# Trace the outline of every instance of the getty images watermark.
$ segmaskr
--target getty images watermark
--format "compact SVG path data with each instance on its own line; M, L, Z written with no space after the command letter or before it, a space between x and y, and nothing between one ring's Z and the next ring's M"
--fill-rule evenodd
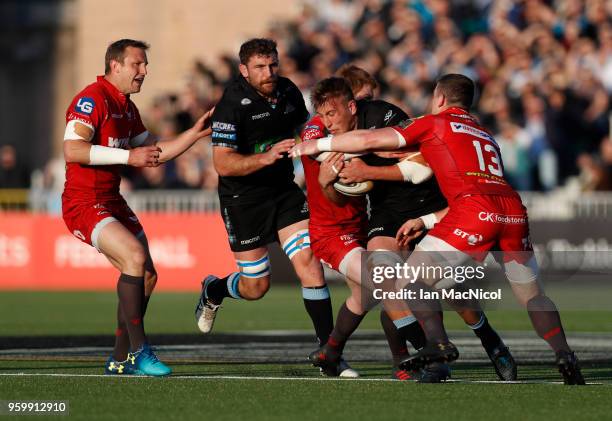
M471 281L477 282L485 279L485 264L481 266L459 265L443 265L422 263L417 265L396 262L393 266L388 264L376 265L371 268L371 280L374 285L371 296L376 300L412 300L416 299L463 300L502 300L502 288L490 291L483 288L473 287L467 287L465 283ZM431 280L434 289L418 289L398 288L398 286L413 284L419 280ZM391 282L396 288L387 291L383 285L389 285Z

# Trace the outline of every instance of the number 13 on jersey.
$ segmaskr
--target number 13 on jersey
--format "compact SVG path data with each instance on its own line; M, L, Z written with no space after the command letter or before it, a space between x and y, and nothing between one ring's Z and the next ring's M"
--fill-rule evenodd
M472 144L476 150L480 170L484 172L488 172L494 176L503 177L503 171L501 165L501 160L499 154L497 150L492 144L486 143L483 149L481 142L478 140L473 140ZM489 152L486 157L484 152ZM489 163L485 163L485 159L487 159Z

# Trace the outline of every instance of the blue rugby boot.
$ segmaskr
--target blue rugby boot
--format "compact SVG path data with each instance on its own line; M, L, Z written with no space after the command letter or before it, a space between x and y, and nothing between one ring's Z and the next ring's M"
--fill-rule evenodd
M125 361L118 361L114 359L112 355L106 360L104 372L107 375L131 375L135 374L132 364L131 364L127 358Z
M165 376L171 374L172 372L171 368L166 365L158 359L149 345L145 343L140 349L133 353L129 353L127 359L131 367L134 371L134 374L148 376Z

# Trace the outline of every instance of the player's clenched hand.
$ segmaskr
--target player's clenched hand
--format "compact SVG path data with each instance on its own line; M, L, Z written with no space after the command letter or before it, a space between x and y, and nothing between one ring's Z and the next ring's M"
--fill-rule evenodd
M265 165L271 165L278 160L284 158L289 150L295 145L295 139L285 139L275 144L267 151L261 155L261 159Z
M339 176L342 183L347 184L361 182L369 180L366 175L368 167L360 158L353 158L345 163L344 169L340 172Z
M411 241L419 237L423 233L424 229L424 222L420 217L415 219L411 219L405 222L399 229L396 235L396 239L398 244L401 248L407 247L410 242Z
M157 145L150 145L148 146L137 147L130 150L128 161L128 165L136 167L155 167L159 165L159 158L161 150Z
M194 133L195 136L199 139L203 137L209 136L212 132L211 123L211 117L213 113L215 108L213 107L202 115L196 122L191 129Z
M302 155L314 155L320 152L317 146L317 141L312 141L302 142L294 146L289 152L289 156L294 157L298 157Z
M337 180L339 174L342 170L344 166L344 153L332 153L321 163L319 172L319 176L318 180L321 186L325 187Z

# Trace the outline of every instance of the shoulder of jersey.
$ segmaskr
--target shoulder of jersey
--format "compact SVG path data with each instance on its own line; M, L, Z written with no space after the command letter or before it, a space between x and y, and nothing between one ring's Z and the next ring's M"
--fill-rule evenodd
M84 87L80 92L75 95L75 99L82 97L94 97L95 100L104 98L104 92L102 86L98 82L94 82Z
M403 129L405 129L412 124L417 121L422 120L428 118L433 118L434 116L430 114L426 114L428 115L423 115L416 117L411 117L406 119L399 122L398 126L402 128Z
M76 95L74 97L68 111L71 113L76 113L77 115L90 116L96 108L106 106L103 89L98 83L95 82L87 86Z

